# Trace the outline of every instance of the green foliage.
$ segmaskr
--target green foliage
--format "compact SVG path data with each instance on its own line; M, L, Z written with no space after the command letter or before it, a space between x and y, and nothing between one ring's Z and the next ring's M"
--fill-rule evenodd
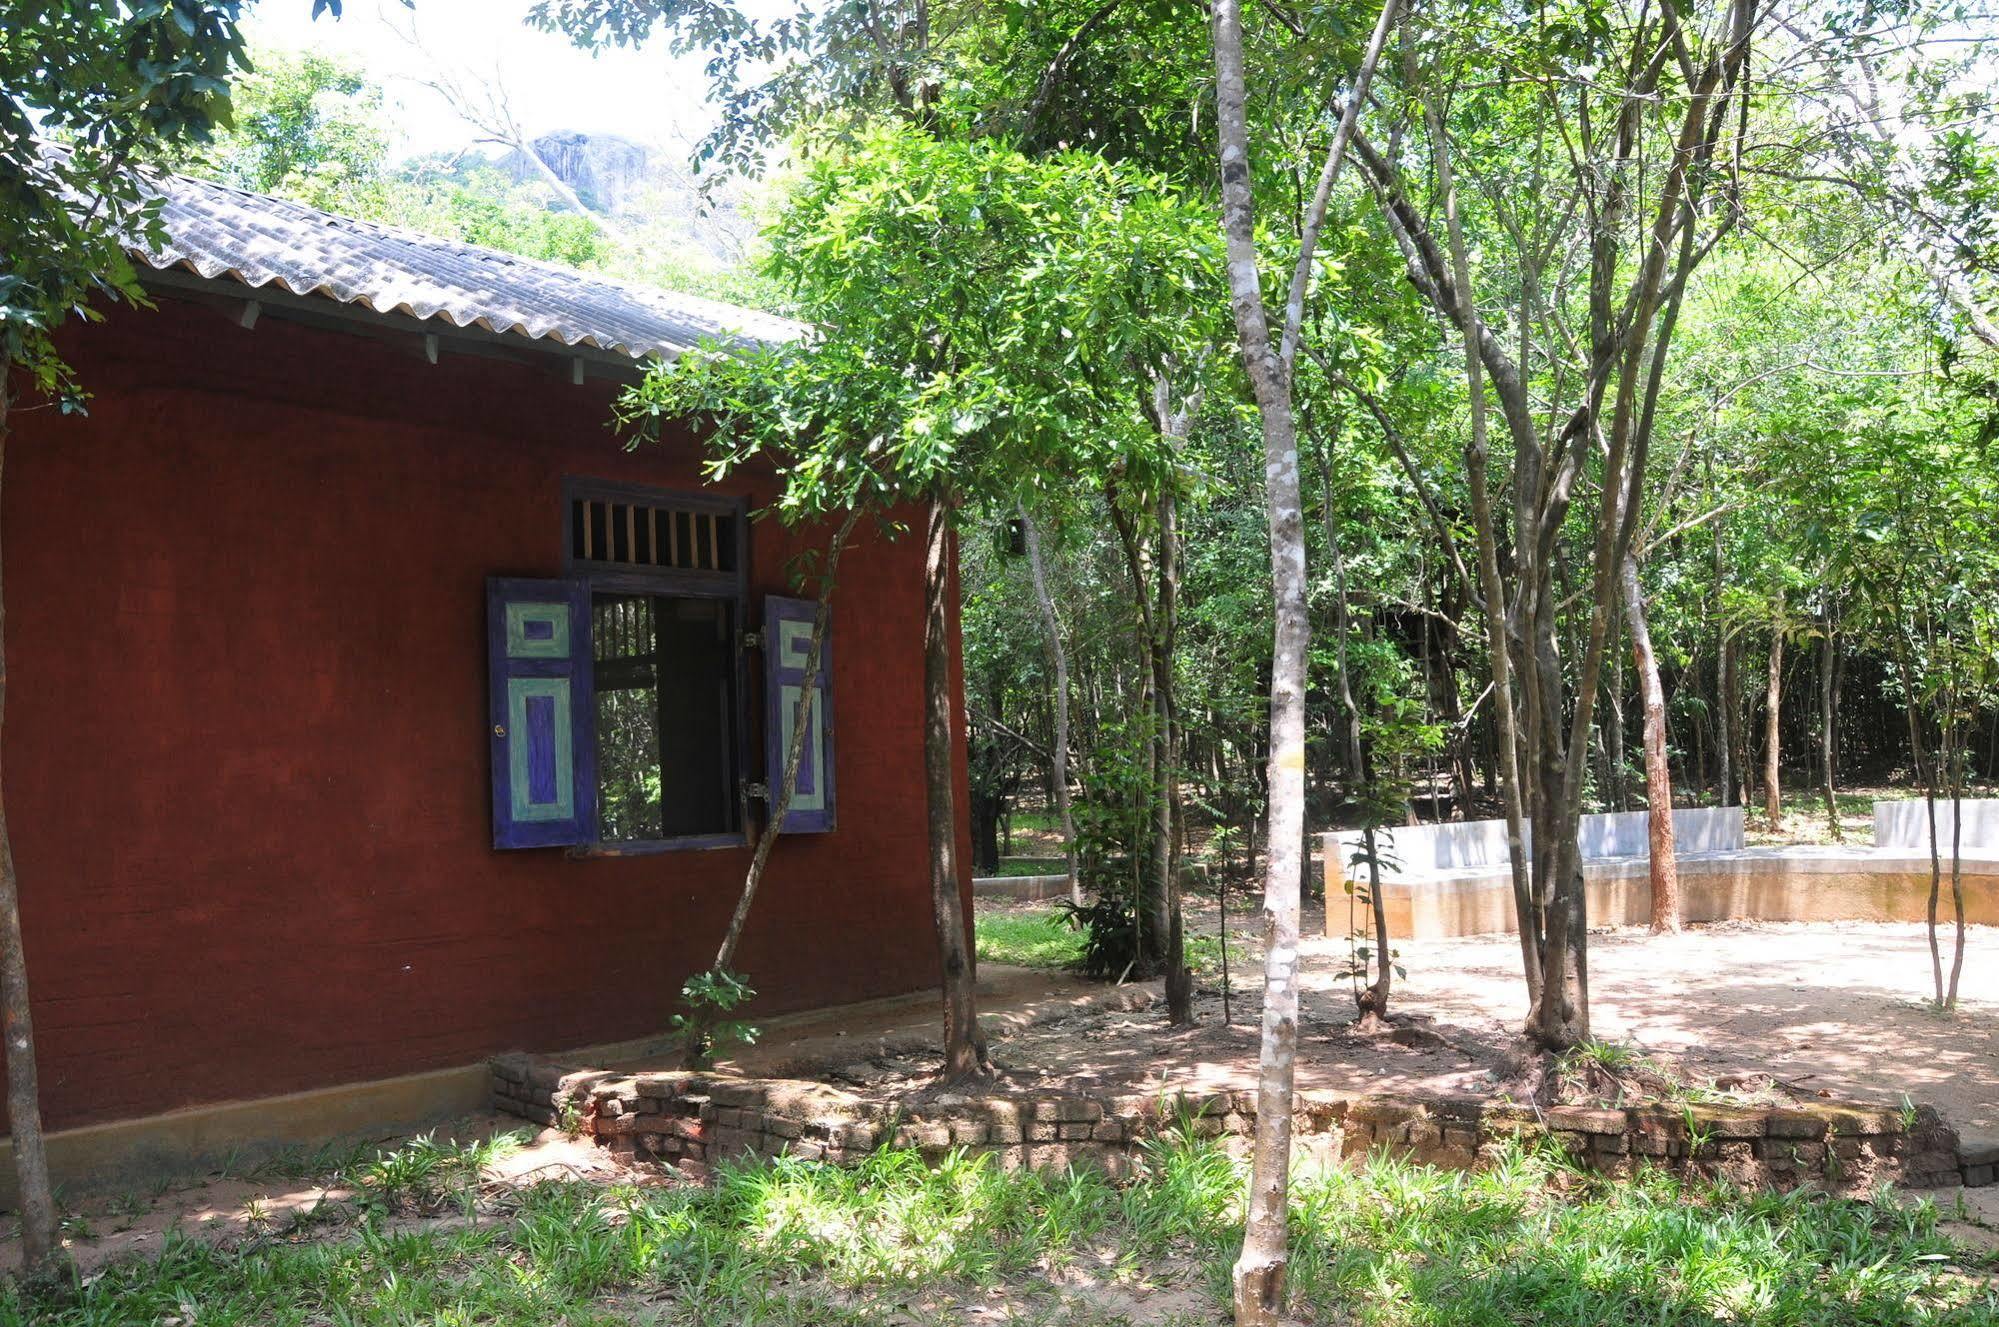
M140 4L108 5L86 0L52 0L11 9L0 29L0 362L24 366L42 392L62 392L69 407L80 399L49 339L57 324L72 314L93 318L92 298L142 298L124 245L134 239L158 237L158 205L130 168L154 153L204 139L229 118L229 80L247 64L236 22L242 6L234 0L151 0Z
M711 1064L716 1054L740 1046L755 1045L761 1030L749 1021L722 1017L754 998L756 992L742 975L724 970L711 970L690 976L681 989L681 999L690 1012L673 1014L668 1028L682 1044L689 1066Z
M1097 732L1090 762L1082 774L1080 792L1073 806L1079 878L1085 889L1101 896L1123 895L1135 900L1144 889L1142 856L1150 837L1159 788L1150 765L1155 715L1140 709L1134 716L1105 722Z
M1141 943L1142 916L1131 895L1106 891L1081 904L1065 900L1056 905L1063 922L1080 934L1081 948L1073 966L1083 975L1099 981L1121 981L1134 976L1149 976Z
M358 68L318 52L260 52L254 69L238 80L233 93L233 123L206 143L186 145L167 159L176 170L204 175L247 190L279 195L337 211L354 211L353 198L361 191L381 188L391 137L381 88L368 80Z
M1034 160L994 141L943 142L907 126L887 126L813 161L768 237L767 275L790 293L797 315L818 330L811 339L754 353L690 354L657 372L624 403L627 419L643 423L695 413L710 418L718 474L760 459L776 462L786 482L776 507L789 519L937 495L1009 506L1055 478L1158 464L1161 443L1138 409L1144 366L1161 362L1180 349L1213 268L1211 219L1160 180L1078 152Z

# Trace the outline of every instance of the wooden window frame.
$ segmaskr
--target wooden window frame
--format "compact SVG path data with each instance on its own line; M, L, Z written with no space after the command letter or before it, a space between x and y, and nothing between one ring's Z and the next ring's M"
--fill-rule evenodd
M748 847L750 733L749 677L742 637L750 628L747 622L750 575L748 504L743 498L567 475L562 482L562 543L565 574L584 580L587 604L600 592L728 600L733 604L734 658L733 762L739 827L726 833L673 836L657 839L606 842L601 839L601 805L590 843L572 850L572 855L595 858L655 855L668 852ZM579 500L659 504L730 522L736 562L733 571L638 566L627 563L577 557L574 511Z

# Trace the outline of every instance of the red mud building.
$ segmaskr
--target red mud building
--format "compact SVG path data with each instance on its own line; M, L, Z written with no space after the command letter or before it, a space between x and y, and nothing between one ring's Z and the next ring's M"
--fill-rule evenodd
M631 450L609 427L613 398L651 356L671 357L709 336L764 342L796 333L781 320L341 218L216 185L176 181L165 204L170 245L141 266L156 309L108 308L104 323L71 326L61 348L91 397L83 418L18 399L3 491L9 688L5 792L19 872L45 1118L59 1183L268 1144L420 1123L483 1101L482 1057L510 1048L563 1049L660 1036L686 976L707 966L738 894L760 810L771 715L803 662L788 564L825 535L751 518L774 494L755 478L703 483L700 448L684 430ZM829 711L739 956L768 1013L911 991L938 980L928 904L922 740L922 548L856 532L832 616Z

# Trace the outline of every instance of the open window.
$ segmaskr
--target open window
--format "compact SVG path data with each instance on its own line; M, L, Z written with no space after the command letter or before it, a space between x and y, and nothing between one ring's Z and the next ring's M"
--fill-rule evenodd
M743 844L750 797L747 630L762 625L765 782L778 783L802 679L813 604L770 596L759 624L747 614L746 513L735 500L573 479L564 487L564 532L568 576L552 580L493 579L488 590L495 847L566 846L612 854ZM830 670L822 659L821 688L786 832L823 832L833 827Z

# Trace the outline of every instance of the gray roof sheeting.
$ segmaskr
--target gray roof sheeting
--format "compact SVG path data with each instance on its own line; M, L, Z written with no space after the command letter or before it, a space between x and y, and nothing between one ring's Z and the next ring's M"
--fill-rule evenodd
M748 347L798 340L803 324L707 299L631 284L497 251L329 213L305 205L189 177L173 176L156 181L168 242L157 251L134 247L134 257L157 270L187 269L207 279L232 279L252 289L273 287L300 297L322 297L371 310L574 347L589 347L639 359L655 355L671 360L708 337Z

